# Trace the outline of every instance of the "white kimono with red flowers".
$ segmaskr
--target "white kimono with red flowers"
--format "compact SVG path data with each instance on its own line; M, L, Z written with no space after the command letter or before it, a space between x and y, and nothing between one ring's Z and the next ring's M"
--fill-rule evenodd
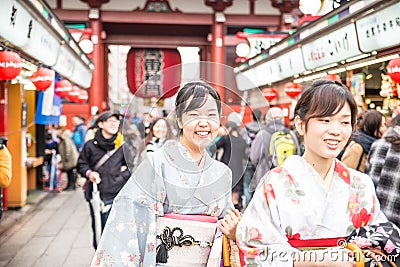
M227 210L233 207L231 196L232 175L230 169L224 164L213 159L206 153L199 165L193 159L185 148L178 141L169 140L158 150L142 161L129 180L114 200L113 206L96 252L91 264L92 267L99 266L103 267L107 266L150 267L160 266L156 263L156 227L157 217L169 213L192 215L204 215L216 217L220 219L225 215Z
M315 170L300 156L290 156L281 167L273 169L264 176L257 189L238 226L236 235L238 244L245 257L247 266L293 266L292 253L297 250L289 244L289 240L298 239L306 240L345 237L354 229L363 225L373 224L387 221L386 217L380 210L379 202L375 194L374 186L370 177L353 169L349 169L342 163L335 159L332 168L331 183L328 191L318 180L319 176Z

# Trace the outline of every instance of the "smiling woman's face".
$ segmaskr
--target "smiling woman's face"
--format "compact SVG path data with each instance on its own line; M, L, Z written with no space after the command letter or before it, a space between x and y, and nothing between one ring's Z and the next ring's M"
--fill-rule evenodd
M217 136L220 123L220 119L216 101L214 98L208 95L204 105L196 109L189 111L183 113L180 121L178 121L179 125L182 129L181 142L183 145L191 150L201 151L212 142L213 139ZM192 98L189 98L187 105L192 101Z

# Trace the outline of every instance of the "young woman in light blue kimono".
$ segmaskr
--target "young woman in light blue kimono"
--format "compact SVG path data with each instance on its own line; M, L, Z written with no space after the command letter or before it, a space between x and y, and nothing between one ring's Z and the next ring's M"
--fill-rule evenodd
M270 170L263 178L258 186L253 198L239 222L236 235L239 248L244 253L247 266L281 267L306 266L336 266L341 267L356 266L349 250L345 249L344 239L356 228L367 225L388 222L381 210L371 178L361 172L348 168L335 158L348 141L356 121L357 107L349 89L337 82L320 80L313 83L310 88L304 91L295 108L295 125L298 132L304 136L305 152L303 156L290 156L281 167ZM316 247L332 247L328 249L297 250L300 247Z
M220 98L216 90L204 82L192 82L185 85L178 93L176 100L176 119L181 131L177 141L171 140L167 141L161 149L149 154L137 168L130 179L115 199L112 209L91 266L159 266L156 260L158 249L157 240L160 233L157 233L157 219L166 214L205 215L221 219L218 223L218 228L231 239L235 239L236 226L238 222L237 216L232 209L231 192L232 177L230 169L222 163L213 159L206 153L205 148L216 136L220 125L221 107ZM168 262L161 265L168 266Z

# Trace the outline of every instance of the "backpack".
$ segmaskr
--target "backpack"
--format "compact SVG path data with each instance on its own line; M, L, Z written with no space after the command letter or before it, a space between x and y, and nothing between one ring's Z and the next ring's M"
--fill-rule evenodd
M278 131L274 132L271 136L269 148L269 153L270 157L271 167L274 167L281 166L285 160L287 158L291 155L295 155L297 150L296 147L295 142L293 138L288 130L284 131Z

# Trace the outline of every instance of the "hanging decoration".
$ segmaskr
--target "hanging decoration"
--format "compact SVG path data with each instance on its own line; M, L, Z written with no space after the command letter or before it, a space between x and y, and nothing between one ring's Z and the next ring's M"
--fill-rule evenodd
M330 80L340 82L338 83L342 83L340 76L336 74L328 74L326 75L319 79L321 79Z
M265 88L263 89L262 90L262 94L267 101L271 101L277 97L278 93L276 89L274 88Z
M284 85L284 91L288 97L294 98L298 96L302 91L302 86L299 84L293 82L289 82Z
M72 86L70 82L67 80L59 80L59 81L55 83L54 92L56 95L62 98L67 96L68 93L72 90Z
M81 89L77 86L72 86L72 88L65 97L68 101L73 102L77 102L79 97L80 91Z
M22 68L22 61L20 56L16 53L12 51L9 51L3 50L1 51L0 52L0 80L11 80L18 76Z
M163 99L173 96L178 90L180 86L182 69L181 66L181 59L179 51L175 49L132 49L129 52L127 58L127 80L131 93L142 98L152 98Z
M88 96L88 92L86 90L80 89L79 92L77 99L76 98L75 102L80 104L85 103L87 102L89 98Z
M53 71L47 68L38 68L36 72L32 74L31 78L30 78L32 82L35 86L38 91L43 91L49 88L52 83L54 79L54 75Z
M387 73L391 78L394 81L398 83L400 83L400 57L390 60L387 66Z

